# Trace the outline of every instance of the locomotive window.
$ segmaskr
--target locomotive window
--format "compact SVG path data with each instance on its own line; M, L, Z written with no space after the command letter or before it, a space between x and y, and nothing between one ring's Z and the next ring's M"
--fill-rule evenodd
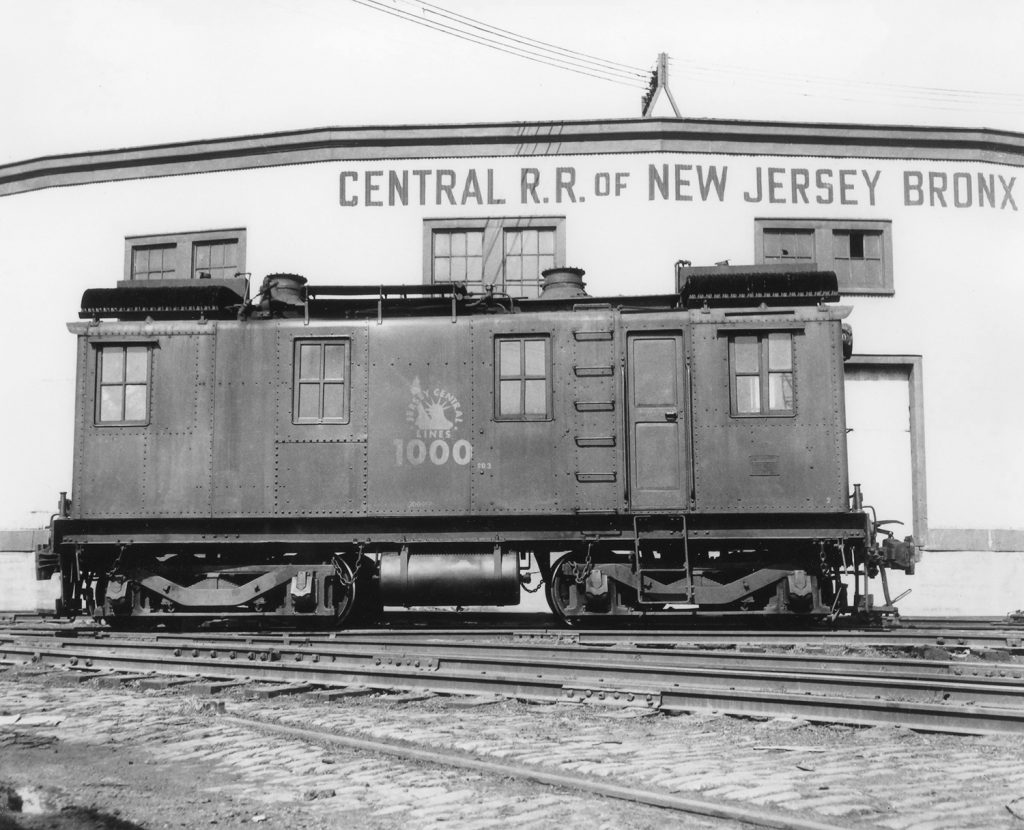
M496 417L500 420L547 420L551 418L549 356L548 337L517 337L513 338L500 338L496 340Z
M348 371L348 344L347 340L299 340L295 342L293 398L293 422L297 424L339 424L348 423L347 375Z
M148 423L149 381L149 346L104 346L97 349L97 378L96 423L106 425L144 425Z
M782 332L737 336L730 339L730 357L732 404L732 413L739 416L760 415L791 415L795 412L793 372L793 340L791 334Z

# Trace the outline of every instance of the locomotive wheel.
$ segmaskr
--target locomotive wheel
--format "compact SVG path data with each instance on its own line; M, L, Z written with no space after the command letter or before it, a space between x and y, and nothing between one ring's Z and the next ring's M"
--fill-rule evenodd
M574 587L579 588L573 576L563 573L563 564L573 564L582 566L585 560L584 556L577 552L571 552L559 558L552 567L550 577L547 581L546 590L546 597L549 607L562 623L568 626L576 625L581 617L574 615L569 615L568 611L571 606L572 595L576 594L578 602L580 591L570 591Z

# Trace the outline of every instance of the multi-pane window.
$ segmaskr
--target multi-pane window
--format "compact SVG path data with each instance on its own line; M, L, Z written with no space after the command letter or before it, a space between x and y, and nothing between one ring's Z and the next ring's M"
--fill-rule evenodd
M893 295L892 222L881 220L771 219L756 219L755 224L755 243L757 262L792 265L813 262L819 269L836 271L840 293L846 294Z
M730 358L732 401L732 414L737 415L789 415L794 413L793 335L784 331L764 334L738 335L730 339Z
M97 348L97 392L96 423L106 425L139 425L148 423L150 350L147 345L111 345Z
M161 244L159 245L146 245L133 247L131 257L131 280L153 280L175 278L175 264L176 248L175 244Z
M224 239L193 243L193 265L192 274L193 278L220 279L231 278L238 272L237 263L238 243L237 239Z
M504 258L505 292L514 297L535 297L539 295L543 279L541 275L544 270L554 267L555 230L542 228L506 230L504 234Z
M294 362L293 423L319 424L348 422L348 390L347 385L348 363L348 341L343 339L324 340L298 340L295 345Z
M838 231L833 231L833 255L834 269L840 284L866 284L873 280L883 270L883 241L881 232L860 230Z
M551 416L549 341L546 337L505 337L496 339L496 418L508 420L548 420Z
M229 280L244 274L246 254L246 231L242 228L223 230L216 230L129 237L125 241L125 280L138 281L203 279Z
M771 262L814 261L815 240L813 230L796 230L766 229L763 236L764 250L764 261Z
M470 292L481 292L483 284L483 230L437 230L433 236L433 273L435 282L465 282Z
M424 225L424 281L430 283L463 282L471 293L480 293L489 285L497 292L518 298L534 298L540 294L543 282L542 271L565 265L565 217L493 217L455 220L425 220Z

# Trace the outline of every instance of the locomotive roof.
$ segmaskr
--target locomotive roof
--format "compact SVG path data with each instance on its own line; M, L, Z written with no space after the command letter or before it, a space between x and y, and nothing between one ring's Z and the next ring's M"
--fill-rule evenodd
M290 316L351 319L388 316L472 315L608 308L632 312L730 308L770 308L818 305L839 300L835 273L797 266L719 266L696 269L682 263L677 268L677 293L668 294L622 295L592 297L588 295L528 298L513 298L501 293L468 293L464 284L407 285L403 284L300 286L291 298L278 301L272 293L261 292L252 300L246 299L247 287L239 280L182 281L164 285L121 283L115 288L88 289L84 292L79 316L84 319L114 318L119 319L245 319Z

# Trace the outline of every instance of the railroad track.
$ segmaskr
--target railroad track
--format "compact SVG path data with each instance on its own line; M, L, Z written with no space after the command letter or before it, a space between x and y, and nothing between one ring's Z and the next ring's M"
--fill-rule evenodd
M583 642L585 632L570 632L570 642L541 639L546 632L530 632L531 641L508 632L474 631L472 637L456 637L450 632L353 632L336 635L256 635L202 632L195 635L123 635L66 638L0 631L0 662L40 664L89 672L118 672L129 678L153 674L274 685L279 692L347 687L416 690L465 695L502 695L535 700L645 707L668 712L711 710L740 715L801 717L808 720L869 725L898 724L918 729L970 734L1024 731L1024 665L817 654L770 653L766 650L719 650L703 647L641 648L607 640L608 632L592 632L606 639L596 644Z

